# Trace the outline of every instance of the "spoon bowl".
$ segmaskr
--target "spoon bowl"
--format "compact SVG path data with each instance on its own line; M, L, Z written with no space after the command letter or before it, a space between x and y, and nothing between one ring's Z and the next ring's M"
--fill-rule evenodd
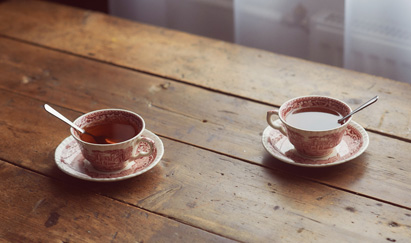
M47 104L45 104L44 107L46 111L58 118L69 125L77 131L81 133L82 134L89 136L97 143L100 144L112 144L116 142L114 142L109 140L102 136L96 136L87 132L83 129L79 127L64 116L53 108Z

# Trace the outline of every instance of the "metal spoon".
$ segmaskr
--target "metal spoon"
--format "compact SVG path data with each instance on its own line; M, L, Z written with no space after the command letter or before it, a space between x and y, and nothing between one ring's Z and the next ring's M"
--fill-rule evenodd
M378 99L379 98L378 95L377 95L354 110L346 116L338 120L338 123L343 124L345 120L352 116L355 113L363 109L376 102Z
M54 109L47 104L45 104L44 107L46 111L63 121L75 129L80 133L88 135L92 137L96 143L102 144L111 143L115 143L101 136L96 136L91 134L87 132L83 129L79 127L75 124L69 120L64 116Z

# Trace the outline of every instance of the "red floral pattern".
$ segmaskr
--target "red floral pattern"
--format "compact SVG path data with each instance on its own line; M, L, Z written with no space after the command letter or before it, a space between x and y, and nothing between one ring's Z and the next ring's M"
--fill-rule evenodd
M97 170L104 171L112 171L119 170L123 168L132 155L132 145L124 149L106 150L105 151L93 150L90 153L86 150L82 150L84 157L89 161L94 161L93 165Z
M352 125L348 125L343 137L334 154L320 158L309 157L303 156L295 150L289 142L287 137L277 130L270 128L268 136L266 136L266 149L277 158L283 158L287 161L291 161L294 163L305 165L324 165L336 163L348 160L353 157L357 156L361 149L364 149L364 139L368 139L366 134L366 138L364 138L362 133L356 127Z
M143 170L151 165L155 160L157 156L157 149L154 145L154 149L151 155L133 160L129 162L131 164L122 170L110 172L103 172L95 170L83 155L80 151L80 147L78 143L73 139L67 144L61 152L59 157L59 161L64 164L81 174L85 174L93 178L117 178L133 174ZM151 147L144 142L142 142L137 150L142 151L147 151Z
M86 128L92 124L95 125L99 125L105 123L116 122L120 122L125 121L131 123L135 128L138 133L142 132L145 126L143 120L139 117L132 113L122 110L115 110L109 109L111 110L101 110L89 113L86 114L76 119L74 123L78 126L82 128ZM79 138L77 132L73 133L73 135Z
M144 121L138 114L124 110L116 109L108 109L104 110L100 110L91 112L77 118L74 123L80 127L85 128L92 125L96 125L113 122L126 122L134 126L137 131L139 131L138 134L129 140L114 144L94 144L85 142L81 140L77 132L71 129L73 137L78 141L80 150L85 158L91 163L92 163L95 169L106 172L121 170L127 165L129 160L133 158L133 149L138 138L143 133L145 126ZM141 143L137 146L144 146Z
M287 124L285 119L289 113L302 108L306 108L310 107L331 109L339 113L344 116L348 114L351 110L349 106L342 102L328 97L320 96L307 96L293 99L283 104L279 110L279 114L282 121L285 122L285 126L287 131L287 135L289 140L299 152L307 156L318 157L322 157L331 154L334 147L340 143L346 128L346 124L343 125L335 129L323 131L308 131L296 128Z
M334 147L338 145L341 141L344 134L344 129L340 129L335 132L326 134L322 134L317 136L311 136L305 137L301 135L301 134L290 129L287 130L288 137L290 141L299 152L306 155L316 157L320 157L328 155L332 152Z
M326 97L300 97L302 98L297 98L289 101L284 104L281 108L280 115L281 115L283 119L292 111L303 108L312 107L319 107L326 108L337 111L339 113L344 116L349 114L350 110L348 106L343 103L333 99Z

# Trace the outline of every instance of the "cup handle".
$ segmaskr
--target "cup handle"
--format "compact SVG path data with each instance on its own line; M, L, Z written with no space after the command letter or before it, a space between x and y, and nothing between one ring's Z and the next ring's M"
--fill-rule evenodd
M272 120L272 116L274 115L278 116L278 110L269 110L271 111L267 111L267 123L273 128L279 130L282 134L286 136L287 134L283 124L281 120L280 119L276 119L275 121Z
M136 140L133 152L133 154L137 154L135 157L134 155L132 159L137 159L143 157L149 156L153 153L155 148L154 146L155 142L151 139L146 137L141 137ZM139 145L141 142L144 142L148 144L150 148L149 149L148 151L140 151L139 153L138 149Z

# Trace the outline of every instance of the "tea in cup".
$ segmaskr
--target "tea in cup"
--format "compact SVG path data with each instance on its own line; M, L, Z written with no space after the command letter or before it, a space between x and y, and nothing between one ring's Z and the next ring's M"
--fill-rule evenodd
M345 103L337 99L325 96L305 96L292 99L286 102L277 110L271 110L267 112L267 122L271 127L280 131L288 138L290 142L301 155L311 157L323 157L331 154L336 146L341 142L347 126L351 120L351 117L342 124L338 123L339 119L347 115L351 112L351 108ZM273 120L275 114L279 119Z
M96 170L110 172L120 170L126 167L129 162L139 158L151 155L154 150L154 141L148 138L141 136L145 128L145 123L143 118L139 115L130 111L119 109L106 109L95 111L82 115L73 122L87 132L82 134L71 127L71 134L79 144L82 154ZM149 145L149 151L139 151L139 147L143 142Z

